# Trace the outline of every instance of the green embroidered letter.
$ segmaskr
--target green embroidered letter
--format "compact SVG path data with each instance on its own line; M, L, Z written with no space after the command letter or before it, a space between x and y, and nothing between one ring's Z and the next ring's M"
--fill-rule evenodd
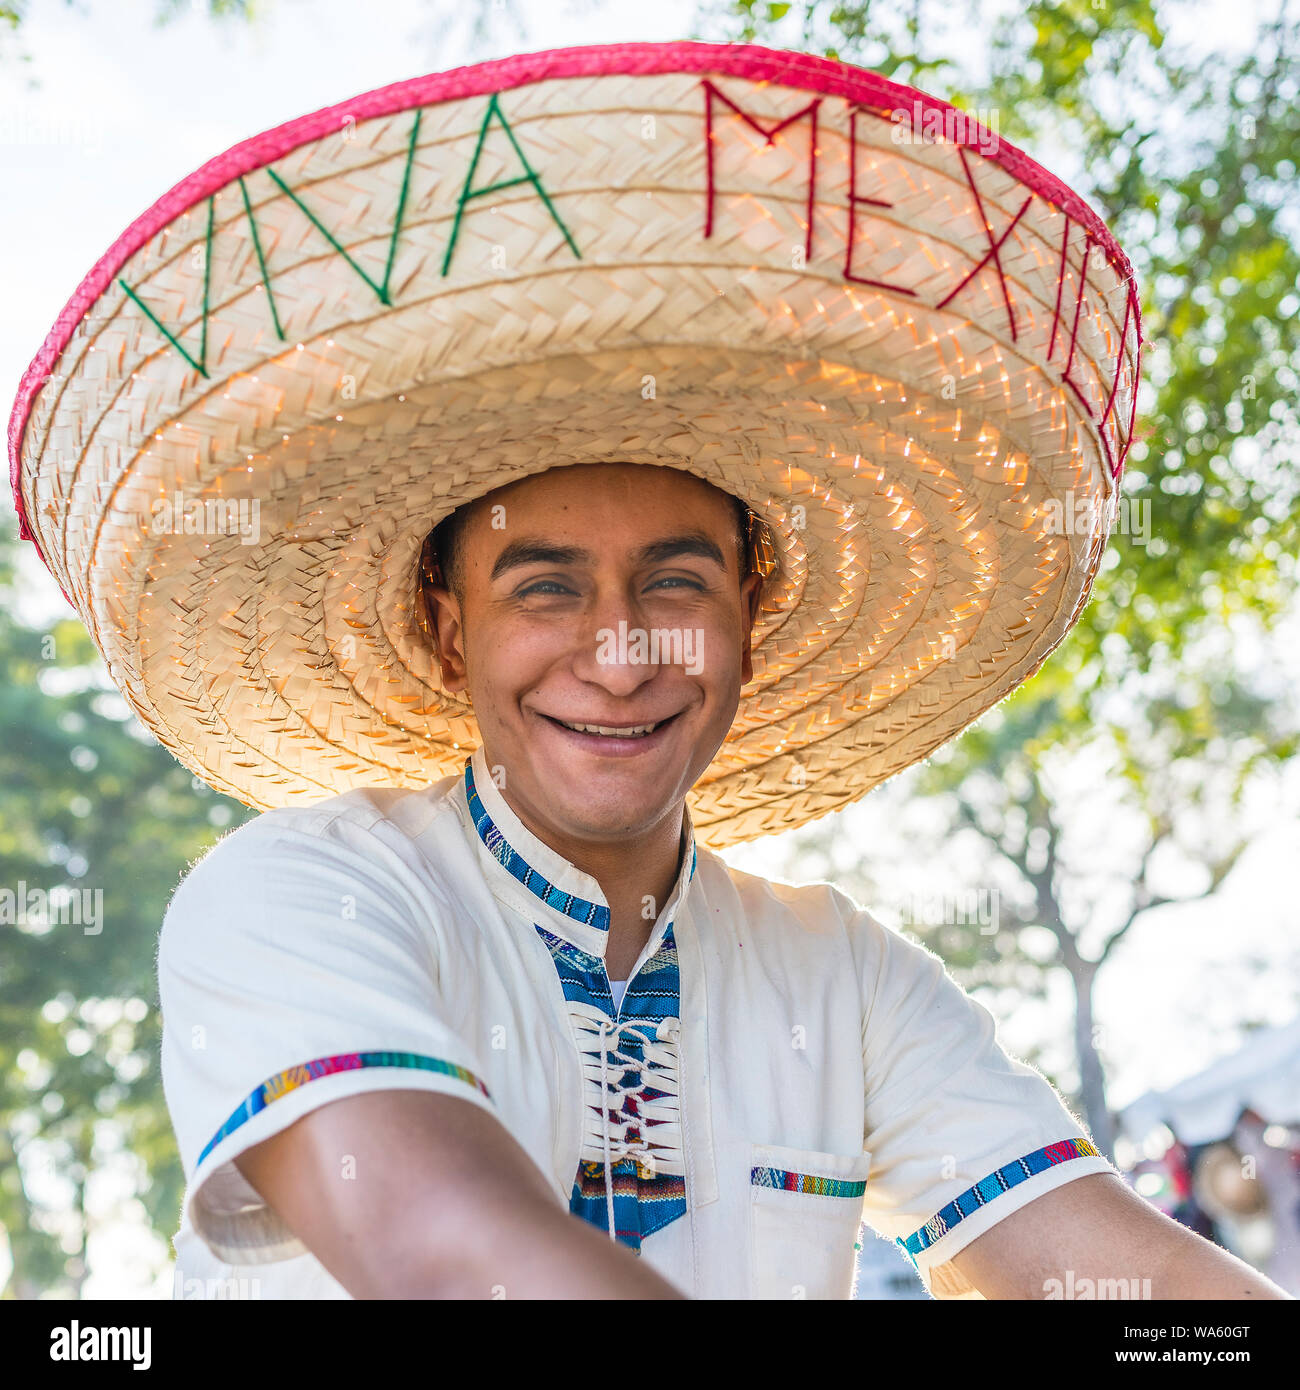
M206 378L206 359L211 263L211 250L214 222L214 197L208 199L208 218L204 251L204 279L201 340L199 357L196 361L124 279L119 276L119 283L125 292L171 344L193 368Z
M457 204L450 240L442 267L442 276L447 276L454 251L465 206L471 198L479 197L529 181L543 202L576 257L582 258L567 228L554 207L537 174L533 169L500 108L498 97L495 92L491 97L480 129L476 146L469 170ZM500 181L479 189L471 188L489 125L494 113L497 117L526 172L517 177Z
M280 321L256 223L244 180L241 175L238 181L256 255L272 318L278 337L284 342L285 335Z
M215 196L208 199L209 214L204 254L204 277L203 322L199 359L193 358L179 341L162 323L131 286L119 277L119 282L127 294L192 367L207 378L206 365L207 327L210 308L210 263L215 211ZM243 176L237 179L268 303L277 335L284 342L285 336L278 313L256 222L252 210Z
M393 224L383 282L378 285L353 258L339 241L273 169L267 165L267 172L284 193L288 195L334 248L376 294L382 304L390 305L389 284L401 222L409 188L411 170L420 126L421 110L416 108L414 115L402 184Z

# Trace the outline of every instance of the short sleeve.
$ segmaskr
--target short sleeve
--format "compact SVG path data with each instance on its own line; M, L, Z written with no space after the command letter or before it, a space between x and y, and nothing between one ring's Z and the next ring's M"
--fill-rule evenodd
M339 819L298 829L293 812L270 812L221 841L185 878L169 905L160 937L157 968L162 1016L162 1079L187 1181L183 1215L215 1256L234 1265L265 1263L300 1256L307 1251L234 1167L233 1159L326 1102L377 1089L419 1089L454 1095L493 1109L465 1023L440 995L434 911L390 845L363 827Z
M1080 1176L1114 1171L1051 1085L1037 1070L1005 1053L996 1040L993 1016L949 977L939 957L860 912L853 922L864 984L863 1055L866 1082L864 1147L873 1155L863 1218L878 1234L892 1240L909 1257L929 1292L939 1297L974 1293L970 1285L948 1262L970 1242L1029 1202Z

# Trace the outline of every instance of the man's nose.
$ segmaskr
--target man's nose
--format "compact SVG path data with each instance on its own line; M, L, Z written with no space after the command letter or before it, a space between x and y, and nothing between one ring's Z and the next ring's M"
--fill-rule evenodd
M601 598L589 608L574 663L575 673L582 679L601 686L615 696L630 695L654 678L663 663L660 649L634 596L618 592Z

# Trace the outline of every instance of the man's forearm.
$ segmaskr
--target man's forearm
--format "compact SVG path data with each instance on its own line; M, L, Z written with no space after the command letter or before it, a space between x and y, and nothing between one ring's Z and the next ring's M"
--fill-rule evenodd
M472 1220L457 1220L444 1229L439 1256L428 1271L414 1276L415 1284L394 1297L477 1299L680 1299L684 1296L633 1253L596 1228L580 1221L562 1208L528 1194L513 1204L498 1206L493 1214L477 1213Z
M1292 1296L1240 1259L1186 1228L1180 1227L1170 1234L1167 1258L1152 1281L1152 1298L1170 1300L1203 1300L1288 1299Z
M458 1109L462 1129L444 1127L434 1144L448 1140L463 1152L451 1202L439 1202L429 1216L437 1234L429 1249L432 1259L416 1268L399 1297L541 1299L663 1299L684 1297L627 1248L613 1241L608 1234L570 1215L536 1165L483 1111Z
M1128 1296L1165 1300L1287 1299L1291 1296L1252 1268L1170 1218L1132 1191L1116 1173L1085 1175L1030 1202L974 1240L951 1260L956 1270L986 1298L1031 1299L1070 1297L1066 1289L1128 1289Z
M628 1249L570 1214L533 1160L485 1108L452 1096L392 1089L348 1097L323 1106L234 1160L241 1173L331 1274L354 1298L597 1298L658 1299L683 1297ZM355 1178L340 1180L340 1159L347 1155Z

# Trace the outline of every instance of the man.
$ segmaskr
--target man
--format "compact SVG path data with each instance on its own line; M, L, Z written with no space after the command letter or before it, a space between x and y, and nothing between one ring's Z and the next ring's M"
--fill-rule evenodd
M991 1017L951 982L940 963L827 884L798 889L727 869L715 850L818 820L930 753L1033 675L1078 617L1099 569L1134 429L1142 336L1132 266L1088 204L1006 141L913 139L896 116L947 129L947 104L834 61L740 45L628 44L521 56L399 83L245 141L164 195L95 263L23 379L10 431L17 512L143 723L209 785L267 811L218 844L175 893L159 942L163 1080L188 1184L176 1243L182 1296L236 1287L261 1296L845 1297L862 1219L901 1247L934 1294L1039 1297L1084 1279L1150 1279L1153 1297L1276 1297L1275 1288L1133 1197L1042 1077L998 1048Z
M846 1291L862 1200L890 1231L902 1212L937 1214L949 1196L1045 1147L1074 1142L1081 1150L998 1192L931 1246L930 1287L1000 1297L1044 1297L1053 1278L1150 1279L1153 1298L1280 1296L1266 1279L1137 1198L1086 1142L1045 1081L998 1050L988 1014L959 991L930 954L898 938L826 886L793 889L741 874L693 844L684 796L714 759L752 674L750 636L761 594L733 499L695 477L669 469L613 464L558 468L487 494L441 527L445 583L429 589L445 688L470 694L484 740L465 773L424 790L350 793L309 809L272 812L221 842L179 890L165 924L159 964L171 1091L205 1082L183 1030L211 1010L221 1046L281 1057L293 1032L308 1050L423 1048L449 1067L432 1090L405 1089L411 1072L393 1069L383 1086L322 1104L232 1157L250 1192L232 1180L199 1203L200 1230L233 1254L246 1239L263 1259L270 1228L307 1247L281 1285L276 1264L256 1266L277 1292L327 1288L316 1261L353 1296L630 1298L711 1295L823 1296ZM601 657L604 639L620 629L695 634L697 666ZM630 1013L644 1042L615 1029ZM627 981L622 1011L608 991Z

